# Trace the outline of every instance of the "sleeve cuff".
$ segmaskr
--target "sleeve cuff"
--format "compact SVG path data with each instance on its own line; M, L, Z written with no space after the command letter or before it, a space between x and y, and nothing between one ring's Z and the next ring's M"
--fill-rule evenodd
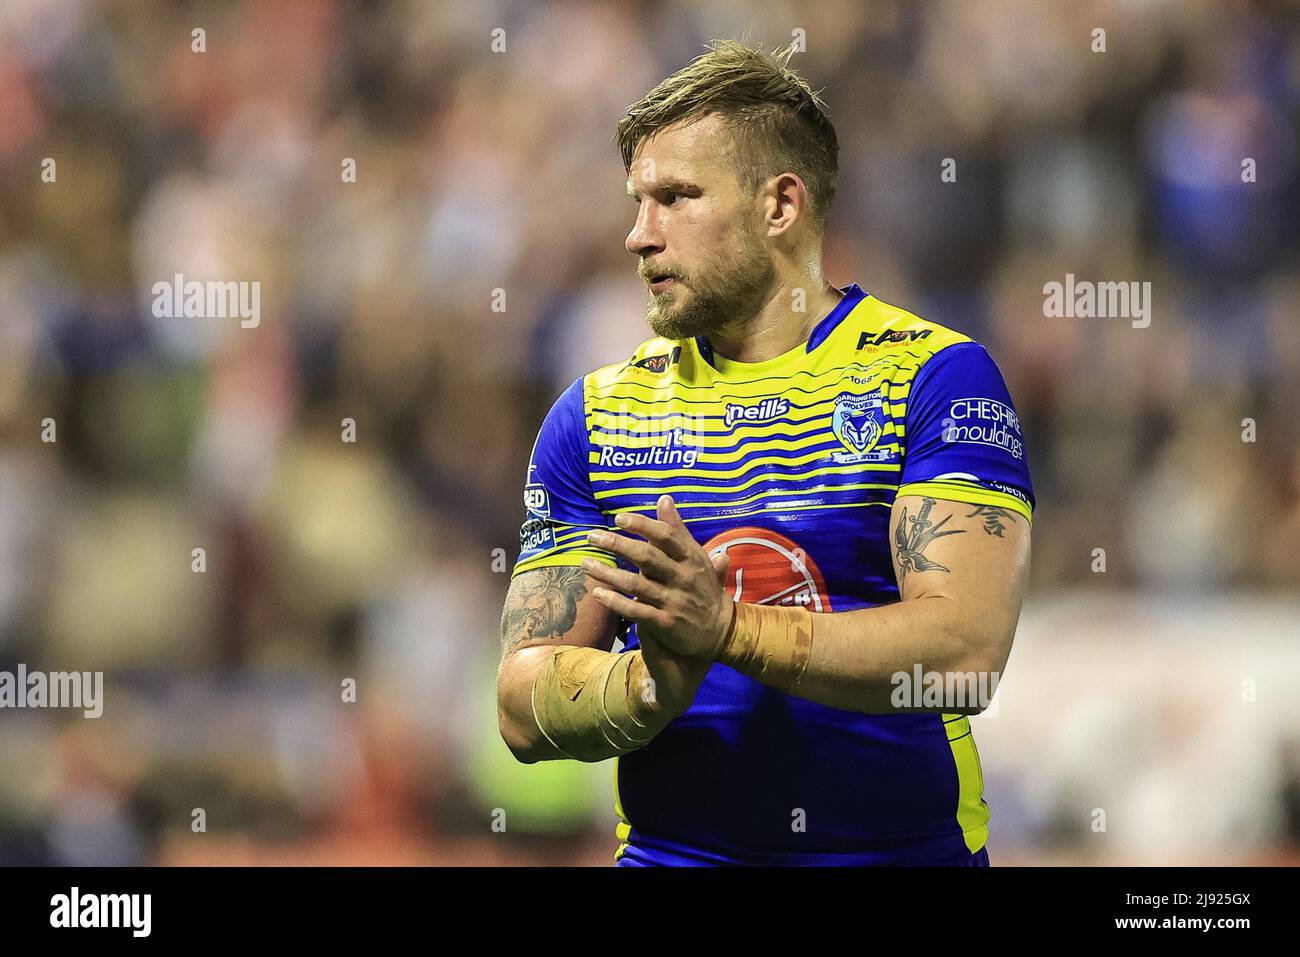
M990 489L972 483L949 480L933 480L905 484L899 487L896 496L914 495L978 505L985 505L1009 509L1020 515L1032 524L1032 508L1027 502L1011 494Z
M580 566L584 558L593 558L612 567L617 564L609 552L593 549L575 549L543 554L516 563L511 574L512 579L522 573L540 568L551 567Z

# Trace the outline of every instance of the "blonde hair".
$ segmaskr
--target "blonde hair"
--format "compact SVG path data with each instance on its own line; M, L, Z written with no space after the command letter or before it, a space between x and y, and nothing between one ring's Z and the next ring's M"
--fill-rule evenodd
M739 182L751 191L768 178L785 171L799 175L808 189L814 224L823 233L835 194L838 171L838 140L819 95L788 66L795 45L771 53L731 40L714 40L708 51L664 80L626 111L615 132L626 172L630 171L633 155L642 141L668 126L714 114L725 116L734 141L731 157Z

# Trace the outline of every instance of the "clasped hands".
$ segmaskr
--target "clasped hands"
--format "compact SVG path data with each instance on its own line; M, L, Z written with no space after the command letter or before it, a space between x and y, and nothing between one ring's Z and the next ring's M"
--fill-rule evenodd
M726 644L735 612L734 603L723 587L730 561L724 552L711 558L686 528L670 495L664 494L656 501L657 520L633 513L619 513L614 520L620 528L642 539L601 529L588 534L590 544L621 556L638 568L639 572L627 571L590 558L583 559L582 568L587 574L609 587L596 587L591 594L611 611L637 624L639 636L647 636L679 655L713 661Z

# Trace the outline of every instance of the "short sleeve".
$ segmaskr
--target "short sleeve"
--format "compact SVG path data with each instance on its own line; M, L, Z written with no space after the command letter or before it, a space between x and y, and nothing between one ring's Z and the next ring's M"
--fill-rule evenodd
M612 553L592 547L587 541L587 535L593 528L608 529L607 520L596 503L588 476L588 437L586 428L583 395L583 380L580 376L554 403L544 420L533 447L524 488L525 515L520 531L520 552L511 577L526 571L549 566L577 566L586 557L593 557L612 565L614 561Z
M1034 500L1021 425L1001 373L983 346L973 342L962 342L941 350L923 364L910 389L905 426L905 451L898 495L925 495L942 499L1008 508L1031 520Z

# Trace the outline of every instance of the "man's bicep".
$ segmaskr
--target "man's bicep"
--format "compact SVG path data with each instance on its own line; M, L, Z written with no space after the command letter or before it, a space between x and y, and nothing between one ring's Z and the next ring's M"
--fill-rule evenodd
M1020 611L1027 582L1030 548L1030 522L1010 508L907 495L898 497L893 505L890 527L891 552L902 601L936 597L956 601L962 617L989 643L1009 643Z
M610 651L618 622L612 612L590 594L596 583L579 566L557 565L537 568L517 574L512 580L506 598L501 619L502 658L521 648L557 644L577 645Z

